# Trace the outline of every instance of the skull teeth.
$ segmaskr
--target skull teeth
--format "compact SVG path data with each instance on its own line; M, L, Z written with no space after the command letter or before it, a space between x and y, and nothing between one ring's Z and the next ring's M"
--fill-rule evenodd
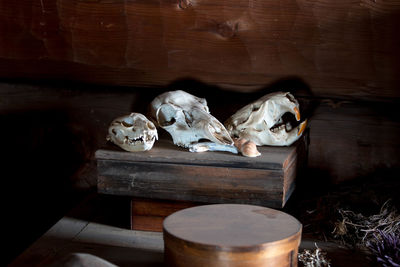
M289 132L293 130L297 124L297 119L296 114L292 113L293 112L289 112L282 115L279 119L275 124L275 125L270 128L270 131L274 133L277 133L284 130L287 132Z
M153 141L155 141L156 137L157 136L152 136L148 135L146 138L147 143L148 142Z
M132 139L127 136L125 138L125 143L132 144L139 143L143 143L143 138L142 136L138 138L134 139Z
M286 131L288 132L292 130L292 126L288 121L285 125Z
M287 132L288 130L286 127L287 124L279 124L281 125L276 125L271 128L270 130L274 133L276 133L282 131L284 128Z
M148 135L146 138L143 136L137 137L139 138L132 139L127 136L125 138L125 143L127 144L134 145L139 143L142 144L142 143L155 141L156 137L157 136L152 136Z

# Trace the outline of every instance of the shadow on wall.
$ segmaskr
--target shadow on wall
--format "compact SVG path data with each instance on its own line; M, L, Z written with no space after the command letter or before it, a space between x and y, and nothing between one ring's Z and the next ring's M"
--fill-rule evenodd
M152 100L157 96L167 91L182 90L198 97L205 98L210 109L210 113L220 121L223 122L241 108L267 94L279 91L286 91L290 92L299 100L302 114L304 118L310 118L317 106L317 102L312 91L308 84L298 77L290 76L276 81L256 91L250 92L231 91L190 78L185 78L174 81L165 88L152 88L152 90L147 90L145 94L141 94L131 105L133 111L147 113L148 107Z
M311 176L322 179L323 183L334 184L368 175L376 169L391 169L400 167L400 159L398 155L400 127L398 107L399 100L395 98L386 100L378 99L368 101L347 96L332 98L325 98L320 95L314 95L313 89L299 77L285 77L260 89L256 92L248 93L229 91L191 79L183 79L175 81L163 90L153 91L145 94L138 98L143 106L148 105L154 97L163 92L178 89L186 91L196 96L206 98L211 114L223 122L239 109L266 94L277 91L291 91L300 102L301 113L303 118L308 118L310 127L309 168L313 169Z
M71 123L65 110L26 110L15 113L5 114L0 115L0 122L3 127L0 136L2 143L1 163L2 161L2 189L5 209L2 213L6 223L6 252L1 253L8 258L2 259L7 262L14 258L43 233L80 200L83 196L73 190L73 182L71 178L88 156L87 136Z

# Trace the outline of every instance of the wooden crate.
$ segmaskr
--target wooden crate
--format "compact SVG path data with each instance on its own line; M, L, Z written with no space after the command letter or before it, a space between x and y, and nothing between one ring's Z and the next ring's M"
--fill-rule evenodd
M308 135L306 134L291 147L260 147L261 156L256 158L248 158L240 155L223 152L214 152L192 153L176 146L169 140L161 140L156 143L152 150L145 152L131 153L122 151L117 147L111 145L105 149L101 149L96 152L98 171L98 192L106 194L130 196L142 198L209 203L230 203L259 205L276 208L283 207L293 191L295 186L295 178L300 167L304 165L307 157Z

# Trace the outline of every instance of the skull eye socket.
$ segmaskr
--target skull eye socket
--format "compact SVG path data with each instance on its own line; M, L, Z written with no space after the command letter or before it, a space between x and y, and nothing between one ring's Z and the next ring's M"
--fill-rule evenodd
M133 126L133 122L132 118L128 117L130 118L126 118L120 123L125 127L131 127Z
M147 127L151 130L155 130L156 129L153 123L149 122L147 122Z
M160 126L163 127L169 126L174 124L176 121L175 117L176 113L176 110L171 106L173 105L162 105L157 112L157 120Z
M296 103L296 99L290 94L289 93L285 95L288 99L290 102L295 103Z
M115 142L119 144L122 144L123 142L124 132L123 134L120 130L113 128L112 127L111 132L114 136L114 138L113 142Z
M253 106L252 108L252 112L257 112L260 108L260 106Z

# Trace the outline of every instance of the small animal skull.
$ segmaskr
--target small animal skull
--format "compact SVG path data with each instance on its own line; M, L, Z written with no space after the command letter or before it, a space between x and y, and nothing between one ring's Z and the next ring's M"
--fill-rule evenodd
M225 126L233 138L241 138L252 141L259 146L265 145L278 146L289 146L299 138L303 132L306 126L306 121L299 123L300 119L299 103L292 94L285 92L279 92L266 95L258 100L240 109L225 122Z
M109 140L123 149L131 152L151 150L156 139L158 139L157 130L154 124L146 118L143 114L137 113L131 113L131 114L119 117L113 120L108 130L107 140Z
M174 144L182 147L189 148L194 144L198 142L202 139L206 139L223 146L224 145L233 146L233 141L222 123L210 114L205 98L199 98L181 90L165 92L157 97L150 103L150 113L159 126L169 132L172 137ZM203 150L218 150L218 148L208 146ZM195 149L190 151L200 151Z

